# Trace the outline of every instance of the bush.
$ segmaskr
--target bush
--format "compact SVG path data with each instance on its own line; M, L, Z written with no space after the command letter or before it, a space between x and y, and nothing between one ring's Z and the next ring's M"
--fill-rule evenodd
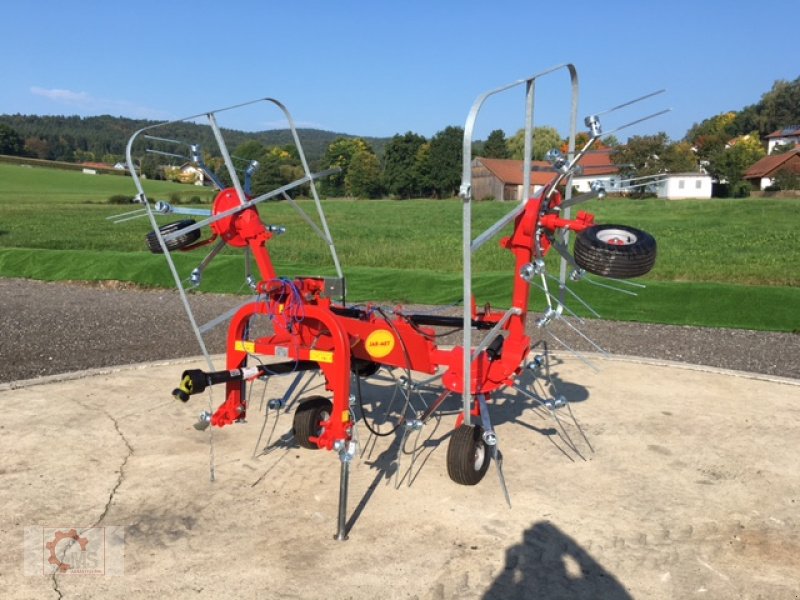
M128 204L132 202L133 198L127 195L121 194L116 194L109 197L107 201L110 204Z
M751 187L749 183L742 181L734 183L730 186L730 195L735 198L745 198L750 196Z

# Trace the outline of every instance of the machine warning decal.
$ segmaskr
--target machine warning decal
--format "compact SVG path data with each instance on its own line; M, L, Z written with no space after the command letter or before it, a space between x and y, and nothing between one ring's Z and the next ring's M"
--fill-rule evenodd
M368 354L374 358L383 358L390 354L394 348L395 344L395 337L390 331L383 329L379 329L372 332L367 338L365 342L365 347Z

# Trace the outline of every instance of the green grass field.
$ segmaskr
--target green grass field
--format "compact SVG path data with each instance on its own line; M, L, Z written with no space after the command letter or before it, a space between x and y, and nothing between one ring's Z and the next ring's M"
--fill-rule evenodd
M649 286L635 299L580 283L576 288L605 318L672 323L794 331L800 329L800 212L800 202L757 199L666 202L659 200L605 200L580 206L596 214L598 222L624 224L648 230L659 242L657 267L642 281ZM0 164L0 276L60 280L124 280L150 286L172 286L164 258L148 253L143 240L150 227L145 218L114 225L105 218L138 207L107 204L109 195L134 193L132 179ZM356 301L447 303L460 300L461 238L461 203L456 200L371 201L325 200L325 211L348 281L349 299ZM287 226L287 234L274 239L269 249L281 275L333 273L325 246L286 202L269 202L260 206L263 221ZM511 255L491 241L476 254L474 286L478 302L508 303L512 272ZM209 291L236 291L242 288L243 261L236 250L228 250L210 266L202 289ZM473 221L476 235L512 208L509 204L487 202L474 204ZM191 186L151 181L146 189L151 198L168 200L175 193L187 198L211 192ZM177 255L182 272L188 273L203 257L203 250ZM312 201L299 202L309 213L314 210ZM557 272L555 256L551 257L552 272ZM177 217L159 217L165 224Z

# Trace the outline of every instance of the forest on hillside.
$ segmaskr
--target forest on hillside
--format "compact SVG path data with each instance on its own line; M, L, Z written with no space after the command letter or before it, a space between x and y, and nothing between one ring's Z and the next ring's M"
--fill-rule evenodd
M800 125L800 77L792 81L777 80L758 102L738 110L714 115L692 126L682 140L672 140L664 133L630 137L624 145L612 137L597 144L609 153L624 177L638 177L703 169L717 180L727 182L729 195L748 194L748 184L742 180L746 169L766 154L762 138L776 130ZM448 126L428 139L411 131L388 138L359 137L315 129L298 130L311 170L334 167L341 170L321 183L330 196L373 197L446 197L456 194L460 180L462 128ZM41 116L0 114L0 153L58 161L115 163L124 160L125 145L133 132L156 122L115 117ZM253 181L255 191L270 190L303 177L300 160L288 129L252 133L226 129L222 130L228 147L242 160L259 162L261 166ZM475 142L472 155L494 158L520 158L525 144L523 129L509 137L501 130L494 130L485 141ZM159 128L159 136L196 142L206 150L217 147L210 127L181 121ZM534 127L532 143L534 158L541 160L548 149L565 147L565 141L554 127ZM164 164L177 162L162 155L149 155L136 164L149 177L165 177ZM206 156L206 162L225 179L220 157Z

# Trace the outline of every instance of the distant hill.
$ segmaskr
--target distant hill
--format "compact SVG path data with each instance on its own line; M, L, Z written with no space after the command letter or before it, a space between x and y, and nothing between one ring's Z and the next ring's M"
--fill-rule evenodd
M123 157L128 139L138 129L159 123L157 121L139 120L107 115L91 117L63 116L9 115L0 115L0 122L12 128L26 141L26 145L40 158L65 161L81 160L81 155L91 151L97 161L106 156ZM308 128L298 129L298 134L309 162L313 165L319 163L330 143L338 137L359 137L353 135ZM223 129L226 141L231 151L244 141L254 139L266 146L281 146L293 143L290 130L267 130L254 133ZM159 131L159 135L191 140L208 148L216 147L209 127L188 123L177 123ZM363 137L380 157L390 138Z

